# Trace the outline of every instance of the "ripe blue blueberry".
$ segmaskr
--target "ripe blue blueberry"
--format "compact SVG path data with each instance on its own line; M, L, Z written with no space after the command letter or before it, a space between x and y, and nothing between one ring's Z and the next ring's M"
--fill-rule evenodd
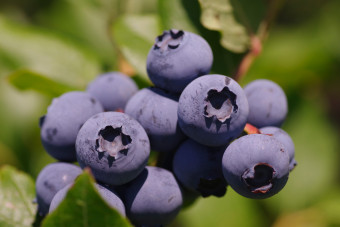
M167 170L157 167L151 167L147 166L141 174L135 179L132 182L128 183L124 191L123 199L125 203L127 216L132 223L137 226L153 226L166 225L174 219L178 213L182 205L182 196L180 188L172 173Z
M41 216L48 214L50 204L55 194L64 187L69 184L73 182L77 176L81 174L82 171L81 168L75 165L67 163L57 162L59 163L53 163L46 166L42 169L37 178L36 183L36 195L38 206L38 211Z
M222 166L221 162L225 147L208 147L200 144L192 140L189 139L182 143L175 154L173 162L173 170L174 174L181 184L187 189L198 192L204 197L207 197L211 195L218 197L222 197L226 192L227 185L222 172ZM189 159L191 163L187 163Z
M122 201L118 195L113 191L106 188L98 184L95 184L95 187L104 201L112 208L118 211L121 215L125 217L125 207ZM50 206L49 213L53 212L65 198L68 192L73 185L73 183L71 183L66 186L57 192L55 196L54 196Z
M227 144L233 139L237 137L242 133L248 117L248 103L243 90L236 81L226 76L214 74L200 77L191 82L184 90L180 96L178 108L178 121L182 130L187 136L200 143L209 146L222 146Z
M147 59L147 72L151 80L156 86L172 92L179 93L184 89L186 85L199 76L209 73L212 65L213 59L212 51L209 45L201 36L185 31L172 29L168 31L164 31L163 34L157 37L153 46L149 52Z
M168 152L176 149L180 143L185 139L185 136L178 125L177 109L178 107L178 97L165 92L158 88L144 88L134 95L129 101L126 107L125 113L131 116L139 122L143 126L149 137L150 141L151 149L163 152Z
M138 90L137 86L133 80L127 76L119 72L111 72L100 75L87 86L87 92L97 99L103 106L106 111L111 111L124 110L126 104L130 97L132 97Z
M102 105L92 96L84 92L68 92L59 97L54 99L47 110L47 114L41 118L40 122L41 132L41 140L44 147L51 156L61 161L73 162L76 161L75 143L78 131L88 118L96 114L104 111Z
M77 137L76 144L77 159L81 168L88 167L91 169L94 176L99 182L112 185L120 185L128 182L135 178L143 170L147 163L150 151L149 140L145 131L141 125L135 120L126 114L118 112L104 112L95 115L86 121L80 130Z
M289 171L289 155L284 145L272 136L261 134L252 134L241 137L230 144L224 153L222 161L223 174L228 183L235 191L241 195L249 198L260 199L267 198L279 192L285 185L288 179Z
M258 79L260 80L255 80L247 85L244 89L246 95L249 103L249 110L248 123L249 123L259 128L269 126L273 126L280 127L284 121L286 117L288 109L287 99L285 93L279 85L272 81L263 79Z
M283 129L276 127L269 126L267 127L260 128L260 132L264 134L268 134L271 135L281 142L284 146L285 145L287 151L289 155L290 165L290 171L293 170L297 163L295 159L295 149L293 141L287 132L286 133Z

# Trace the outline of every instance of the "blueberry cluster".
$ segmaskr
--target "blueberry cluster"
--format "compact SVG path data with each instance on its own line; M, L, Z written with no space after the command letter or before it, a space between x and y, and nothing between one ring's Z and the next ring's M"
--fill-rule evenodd
M147 73L155 86L138 90L136 85L129 77L117 72L103 74L89 84L86 92L69 92L53 100L47 111L40 121L42 144L49 154L60 161L46 166L40 173L36 182L37 201L40 214L44 216L55 209L62 200L78 175L82 172L82 168L90 168L97 182L96 187L104 200L122 215L127 217L135 226L156 226L165 225L173 220L182 207L192 203L196 198L212 196L220 197L224 196L228 185L243 196L256 199L267 198L277 193L285 186L290 172L296 165L293 141L286 132L279 128L285 119L287 112L287 101L284 92L276 83L266 80L255 80L243 89L234 79L223 75L209 74L213 61L213 55L210 46L201 36L185 31L171 29L158 36L147 57ZM148 164L150 152L156 154L157 160ZM80 167L70 163L78 162Z

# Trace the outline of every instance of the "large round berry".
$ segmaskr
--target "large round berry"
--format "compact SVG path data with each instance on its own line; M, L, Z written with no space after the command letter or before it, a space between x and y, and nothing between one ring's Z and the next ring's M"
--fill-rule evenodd
M149 52L147 59L147 72L151 80L156 86L172 92L180 93L184 89L186 85L199 76L209 73L212 65L213 59L212 51L208 43L200 36L186 31L178 30L174 30L164 31L163 34L157 37L155 43Z
M118 211L121 215L125 217L125 207L122 201L118 195L113 191L106 188L98 184L95 184L95 186L103 200L112 208ZM72 183L63 188L54 196L50 206L49 213L53 212L65 198L68 192L73 185Z
M53 163L48 165L42 169L37 178L36 183L36 192L38 207L38 211L41 216L48 214L50 204L55 194L64 187L69 184L73 182L77 176L81 174L82 171L80 167L72 164L59 162L60 163Z
M184 90L180 96L178 108L178 119L180 127L187 136L200 143L209 146L220 146L225 145L231 140L239 136L242 132L246 123L248 115L248 103L243 90L236 81L226 76L213 74L200 77L191 82Z
M252 134L241 137L230 144L223 155L222 163L223 173L229 185L238 193L246 197L258 199L267 198L279 192L285 185L288 179L289 171L289 155L284 145L276 139L274 137L262 134Z
M267 127L260 128L260 132L264 134L272 135L284 145L286 146L287 151L289 155L290 165L290 171L293 170L297 163L295 159L295 150L294 143L289 134L282 129L277 127L269 126Z
M272 81L263 79L258 79L260 80L255 80L247 85L244 89L246 95L249 103L249 110L248 123L249 123L259 128L269 126L281 126L285 119L288 111L287 100L285 93L279 85Z
M107 184L116 185L120 185L128 182L135 178L146 166L150 151L149 140L145 131L141 125L135 120L126 114L118 112L104 112L95 115L85 122L83 126L80 130L77 137L76 144L77 159L81 168L90 167L95 178L99 181Z
M100 75L88 85L87 90L93 97L97 98L99 102L103 105L105 111L111 111L124 110L126 104L130 97L132 97L138 90L137 86L133 80L127 76L119 72L111 72Z
M104 111L102 105L93 97L89 94L84 92L68 92L59 97L54 99L47 110L47 114L41 118L40 122L41 132L41 140L44 147L51 156L61 161L65 161L72 162L76 161L75 143L78 131L87 119L96 114Z
M177 148L180 142L184 140L185 136L178 125L177 108L178 110L178 97L165 92L158 88L145 88L141 90L130 99L126 107L125 113L128 114L138 121L144 128L149 136L151 149L158 151L171 151Z
M227 183L224 178L222 171L222 166L221 162L225 147L218 148L212 147L208 147L200 144L190 139L183 142L175 154L173 162L173 171L177 179L189 190L198 192L204 197L212 195L219 197L223 197L226 192ZM187 161L190 160L190 163Z
M153 167L147 166L141 174L134 180L128 184L124 191L124 196L123 196L125 204L127 216L132 223L137 226L155 226L166 225L174 219L178 213L182 205L182 196L180 188L172 173L167 170L157 167Z

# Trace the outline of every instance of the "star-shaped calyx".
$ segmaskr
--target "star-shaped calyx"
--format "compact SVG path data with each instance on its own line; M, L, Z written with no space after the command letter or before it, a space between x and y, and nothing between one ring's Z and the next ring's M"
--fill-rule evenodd
M163 34L157 37L154 46L154 50L158 50L158 49L162 52L166 51L170 49L174 49L178 48L182 41L184 36L184 32L182 30L178 30L172 29L173 30L165 31L164 30Z
M114 128L111 126L106 126L104 129L100 130L98 134L98 138L96 141L96 151L103 155L105 153L107 154L107 158L112 159L113 161L117 159L122 156L126 156L130 147L132 141L130 136L123 133L122 131L122 127Z
M236 103L236 95L232 92L230 91L228 87L224 87L221 91L214 89L209 90L205 99L204 116L208 118L213 118L211 117L216 116L216 119L222 123L225 123L229 118L230 120L232 112L236 113L238 109L238 107Z
M253 193L259 193L264 194L268 192L273 186L272 182L274 177L275 177L276 173L272 166L266 163L257 163L253 168L249 169L248 169L243 173L242 178L248 187L252 192Z

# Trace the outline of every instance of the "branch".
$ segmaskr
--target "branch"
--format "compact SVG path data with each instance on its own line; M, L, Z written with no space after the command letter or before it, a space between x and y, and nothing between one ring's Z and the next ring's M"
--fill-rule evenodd
M270 28L276 18L277 15L280 8L282 7L285 0L272 0L269 5L268 8L265 18L260 25L257 32L257 35L250 33L250 49L248 53L244 56L239 66L234 75L235 81L239 81L245 76L255 59L259 56L262 51L262 44L266 39L268 35L269 31Z

